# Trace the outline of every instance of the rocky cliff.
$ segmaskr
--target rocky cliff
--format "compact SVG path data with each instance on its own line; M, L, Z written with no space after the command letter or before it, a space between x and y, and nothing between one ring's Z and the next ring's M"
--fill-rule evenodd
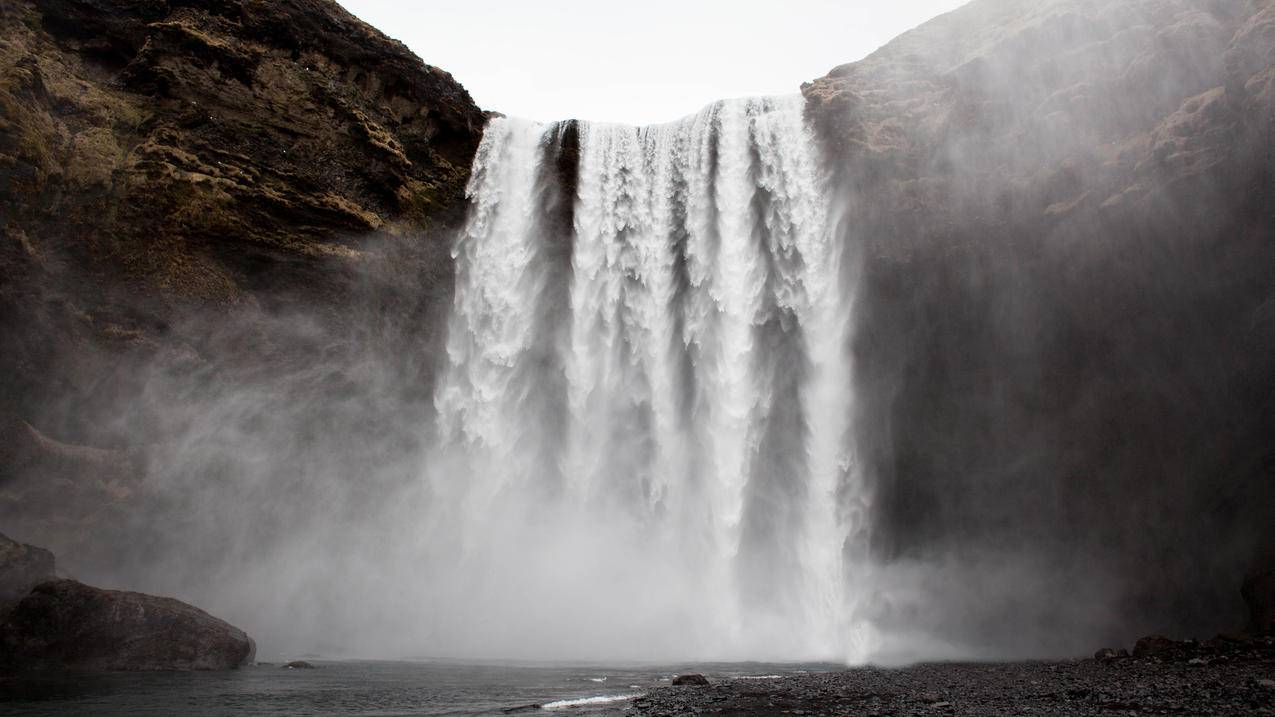
M1006 654L1098 632L1124 640L1155 629L1184 635L1243 624L1242 577L1270 542L1275 496L1271 435L1275 435L1275 241L1275 5L1265 0L1048 0L977 0L802 88L833 163L846 209L841 230L849 246L859 247L855 356L861 464L874 489L874 551L889 563L927 563L916 602L881 607L886 620Z
M440 320L451 286L450 233L463 215L463 190L485 119L459 83L327 0L185 2L181 0L1 0L0 13L0 363L0 521L69 555L109 554L110 537L140 520L130 507L153 502L168 476L162 455L231 395L269 396L237 417L264 422L263 405L272 405L269 426L236 425L236 431L346 442L357 459L406 449L418 432L384 418L426 412ZM199 482L237 471L223 464L199 466ZM177 417L166 409L188 402L194 410ZM379 394L372 383L407 387Z

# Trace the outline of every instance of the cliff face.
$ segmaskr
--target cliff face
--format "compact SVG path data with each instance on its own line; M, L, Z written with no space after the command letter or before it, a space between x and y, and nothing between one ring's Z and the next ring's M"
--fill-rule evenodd
M425 411L451 279L450 234L463 215L463 191L485 119L459 83L327 0L184 2L180 0L0 0L0 333L5 337L0 359L0 516L13 531L39 538L69 556L95 530L123 530L112 507L134 500L160 472L157 456L226 393L247 391L263 397L253 412L271 404L270 425L238 427L252 435L271 429L317 441L341 438L365 453L415 440L383 417ZM375 390L387 373L408 390L382 395ZM361 369L371 356L392 357L375 375ZM180 417L166 410L183 401L201 406ZM230 469L203 465L205 479ZM315 408L318 395L335 397ZM289 412L290 401L309 407Z
M1275 5L1265 0L1219 1L977 0L802 88L833 163L846 209L842 231L849 246L859 247L855 356L861 464L875 491L874 550L887 562L935 564L916 604L886 616L957 642L994 648L997 653L1079 649L1096 633L1126 641L1140 631L1200 632L1244 623L1238 585L1269 543L1275 497L1270 436L1275 435L1275 288Z

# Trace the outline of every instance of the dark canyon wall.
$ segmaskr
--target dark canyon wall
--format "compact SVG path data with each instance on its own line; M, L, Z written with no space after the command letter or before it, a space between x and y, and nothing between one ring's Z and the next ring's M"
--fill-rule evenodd
M927 565L916 600L878 606L888 620L1003 654L1086 647L1068 636L1104 634L1115 640L1154 630L1189 634L1244 624L1240 579L1270 548L1275 516L1275 118L1275 4L1264 0L975 1L802 88L830 153L846 208L841 234L862 251L854 344L860 459L875 492L873 550L888 563Z
M450 236L464 213L463 191L485 118L459 83L327 0L185 2L178 0L0 0L0 493L0 520L7 530L56 549L78 575L125 580L126 566L179 555L192 572L222 564L230 534L245 533L260 551L317 504L357 506L379 489L372 477L420 440L421 419L429 413L432 373L451 290ZM253 497L251 481L271 481L270 496L292 495L291 506ZM331 494L318 473L345 475L349 493Z

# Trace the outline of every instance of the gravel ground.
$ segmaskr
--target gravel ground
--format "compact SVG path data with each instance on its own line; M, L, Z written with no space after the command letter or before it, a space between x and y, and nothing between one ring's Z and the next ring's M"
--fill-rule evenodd
M1201 649L1168 658L1138 658L1002 664L928 664L899 669L866 668L761 681L728 681L704 687L664 687L634 702L627 711L636 717L699 714L732 715L844 715L883 717L969 715L1275 715L1275 640L1267 640L1222 654Z

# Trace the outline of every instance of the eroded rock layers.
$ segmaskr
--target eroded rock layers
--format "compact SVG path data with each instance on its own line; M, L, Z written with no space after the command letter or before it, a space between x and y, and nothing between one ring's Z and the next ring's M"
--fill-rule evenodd
M1124 641L1152 629L1194 634L1245 622L1238 585L1270 546L1275 500L1271 435L1275 435L1275 288L1275 4L1262 0L1230 2L1054 0L1036 3L978 0L803 88L847 198L845 241L863 250L854 342L860 458L875 490L873 549L882 560L943 565L919 582L921 593L944 592L942 605L893 618L957 641L972 638L1005 652L1103 630Z

